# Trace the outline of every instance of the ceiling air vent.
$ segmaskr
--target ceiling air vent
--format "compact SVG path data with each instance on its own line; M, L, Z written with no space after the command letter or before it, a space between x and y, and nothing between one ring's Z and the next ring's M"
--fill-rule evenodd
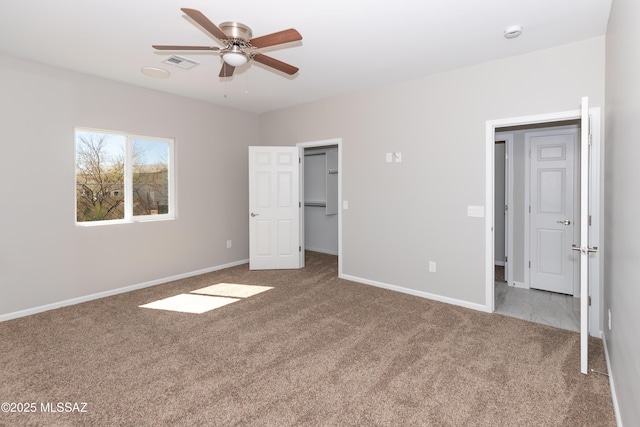
M200 63L191 59L176 55L174 55L162 62L187 70L193 68Z

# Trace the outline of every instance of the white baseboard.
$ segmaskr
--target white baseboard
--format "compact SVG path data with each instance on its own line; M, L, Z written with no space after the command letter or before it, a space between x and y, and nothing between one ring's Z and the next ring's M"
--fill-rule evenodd
M486 306L484 305L442 296L393 285L371 280L349 275L344 275L344 274L339 277L342 279L391 290L424 298L463 307L479 311L490 312Z
M623 427L622 423L617 395L614 382L614 377L608 351L608 348L605 335L606 334L602 333L602 338L604 350L607 369L610 387L611 391L612 399L613 406L616 419L616 423L618 427Z
M89 301L114 295L128 292L165 283L199 275L240 265L248 263L248 259L243 260L190 272L138 284L124 287L66 300L1 315L0 316L0 322L27 316L59 308Z
M332 255L338 256L338 251L334 251L325 249L309 247L305 247L305 251L309 251L322 253Z
M512 281L508 283L508 285L517 288L526 289L530 289L529 288L526 284L521 282Z

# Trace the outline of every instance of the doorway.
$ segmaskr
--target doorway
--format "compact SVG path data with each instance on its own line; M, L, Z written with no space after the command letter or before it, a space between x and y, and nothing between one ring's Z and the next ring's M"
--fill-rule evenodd
M494 219L495 227L495 312L502 314L579 332L580 307L579 302L574 296L579 296L578 268L579 260L572 247L576 237L575 231L579 225L574 214L579 202L576 196L579 120L516 126L496 129L495 161L494 165L495 199ZM503 263L507 263L503 280L501 273Z
M302 258L304 260L306 250L334 255L338 255L338 277L342 277L342 149L342 141L339 137L335 139L309 142L297 144L301 152L301 183L300 187L301 213L300 229Z
M541 115L489 121L487 123L487 197L486 206L494 206L496 189L501 185L495 182L495 166L497 162L495 155L495 141L506 140L507 168L511 165L514 175L525 173L512 165L512 150L524 150L524 144L520 145L513 143L510 148L509 140L514 130L540 131L542 128L574 125L581 122L581 114L579 110ZM591 108L589 112L589 121L593 138L591 149L591 161L588 167L590 174L589 207L588 211L591 216L589 223L589 246L598 246L599 236L600 200L600 162L599 158L600 136L600 108ZM598 253L590 254L588 288L591 304L588 309L588 333L599 337L602 329L601 323L600 302L602 298L602 291L600 279L601 259ZM487 288L487 311L496 312L496 303L501 296L496 290L497 283L495 281L494 220L502 213L493 209L487 221ZM518 263L524 264L525 256L519 253L523 245L514 244L510 246L507 242L506 255L508 260L506 270L511 269L512 273L505 272L511 290L527 290L528 284L522 275L515 274L514 270L519 270ZM514 223L525 216L517 213L517 203L507 200L506 233L513 238L506 241L517 240L516 232L510 231ZM576 302L577 298L569 297L569 301ZM553 294L545 292L547 298Z

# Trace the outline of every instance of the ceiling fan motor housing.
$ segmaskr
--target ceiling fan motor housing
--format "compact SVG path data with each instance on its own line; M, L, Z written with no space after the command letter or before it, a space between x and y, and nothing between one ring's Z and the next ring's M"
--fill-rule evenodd
M241 23L235 22L224 22L219 25L220 30L221 30L231 39L241 39L247 42L252 39L252 33L251 28Z

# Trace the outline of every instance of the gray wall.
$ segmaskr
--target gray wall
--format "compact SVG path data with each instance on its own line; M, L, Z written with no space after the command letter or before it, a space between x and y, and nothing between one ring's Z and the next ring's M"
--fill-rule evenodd
M581 96L589 95L593 106L602 106L604 102L604 37L456 70L403 83L312 103L260 115L261 143L267 145L292 145L298 142L343 138L343 199L349 201L349 209L343 212L343 274L357 278L400 287L412 292L429 294L470 305L485 305L485 238L484 219L467 217L467 205L485 205L485 125L487 120L579 109ZM385 152L402 152L402 163L385 164ZM437 273L428 273L428 261L437 261Z
M2 206L0 210L0 316L25 310L243 260L248 257L248 185L247 146L258 143L258 116L250 114L7 57L0 56L2 136L0 162L0 174ZM168 221L85 227L75 226L74 125L176 139L178 219ZM231 249L225 248L228 239L234 241Z
M640 425L640 331L640 248L637 241L640 236L640 224L639 220L640 202L638 186L640 182L640 142L640 3L636 0L614 0L610 17L606 39L606 136L605 163L605 242L605 293L604 298L606 343L612 367L614 382L620 408L621 420L625 426ZM608 331L606 319L607 310L611 310L612 328Z

